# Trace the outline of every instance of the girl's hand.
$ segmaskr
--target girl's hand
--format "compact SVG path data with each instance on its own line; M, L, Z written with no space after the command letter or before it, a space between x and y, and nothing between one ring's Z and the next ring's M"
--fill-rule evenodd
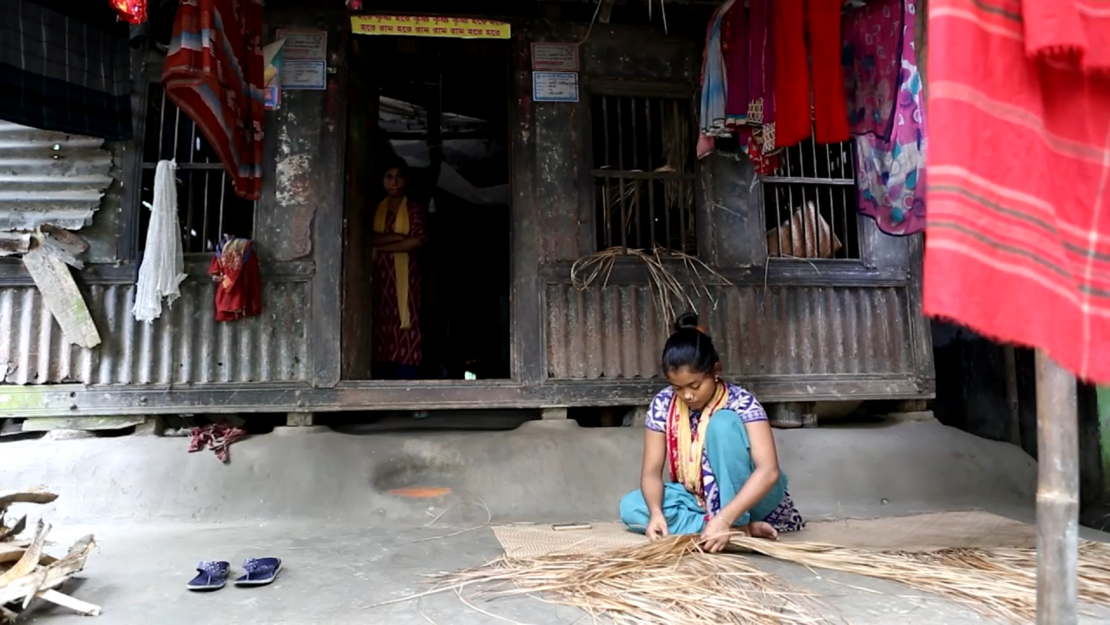
M729 524L717 516L713 516L706 524L701 535L702 541L702 547L706 552L713 553L718 553L724 550L729 543L732 529Z
M664 516L660 514L656 515L653 514L648 522L645 533L650 540L655 540L669 535L668 525Z

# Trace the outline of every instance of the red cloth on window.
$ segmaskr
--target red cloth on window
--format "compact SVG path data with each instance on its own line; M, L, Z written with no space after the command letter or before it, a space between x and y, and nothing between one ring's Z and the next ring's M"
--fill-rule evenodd
M243 239L227 238L221 243L210 265L209 272L216 280L215 308L217 322L230 321L261 314L261 283L258 259L250 241Z
M171 44L164 64L162 79L167 97L195 123L216 152L234 184L234 193L247 200L259 200L262 176L264 105L263 93L264 65L261 40L263 0L191 0L181 2L176 14Z
M815 138L818 143L837 143L849 139L847 104L841 62L841 0L775 0L773 4L774 18L776 147L790 147L810 137L813 117L816 122ZM813 76L811 81L807 50L812 62Z

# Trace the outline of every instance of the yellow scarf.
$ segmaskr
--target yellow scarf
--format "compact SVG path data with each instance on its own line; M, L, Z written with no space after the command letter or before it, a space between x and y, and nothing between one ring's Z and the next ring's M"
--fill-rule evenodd
M409 254L404 252L393 252L396 292L399 317L402 329L409 329L411 325L409 306ZM410 232L409 212L407 202L407 198L403 198L397 209L392 233L408 236ZM373 227L375 233L386 234L386 224L389 211L388 197L378 205L375 215ZM378 252L375 248L372 256L376 258Z
M696 435L691 428L690 409L687 403L675 391L668 417L668 453L671 464L671 476L674 481L681 484L698 499L700 505L704 508L706 504L704 500L702 474L702 462L705 438L709 422L714 413L725 406L729 397L725 382L718 382L714 396L702 411L698 424Z

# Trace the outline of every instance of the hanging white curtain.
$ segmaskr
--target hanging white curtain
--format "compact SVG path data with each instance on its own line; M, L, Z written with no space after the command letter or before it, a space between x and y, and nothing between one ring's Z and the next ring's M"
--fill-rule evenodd
M175 173L176 165L174 161L162 160L157 165L154 187L154 200L147 234L144 257L140 270L132 313L137 320L151 322L161 316L163 297L168 308L180 295L179 285L186 278L178 217Z

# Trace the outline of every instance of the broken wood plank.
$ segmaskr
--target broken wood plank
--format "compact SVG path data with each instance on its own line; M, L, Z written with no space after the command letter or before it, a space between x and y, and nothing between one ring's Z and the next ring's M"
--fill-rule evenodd
M31 574L40 566L39 562L45 542L46 537L50 530L50 526L46 525L40 518L35 535L30 545L15 564L9 569L0 575L0 591L14 582ZM16 598L24 598L25 594Z
M101 338L84 299L66 263L56 251L40 245L23 255L23 262L41 294L46 305L61 328L67 341L80 347L91 349L101 343Z
M0 523L0 542L9 541L21 533L26 529L26 524L27 518L24 514L14 525L9 528Z
M22 423L24 432L37 432L59 430L75 430L86 431L117 430L140 425L145 422L146 416L101 416L79 417L38 417L28 418Z
M10 505L14 503L22 503L45 504L51 503L57 499L59 495L39 489L33 489L24 491L0 491L0 511L4 510Z
M18 561L26 550L29 545L29 541L23 541L19 542L14 542L0 543L0 565ZM39 563L44 566L58 561L54 557L44 553L40 558Z
M69 609L86 616L99 616L101 609L99 606L83 601L77 599L54 590L45 590L36 594L39 598Z
M5 585L0 584L0 605L23 600L29 595L39 593L56 588L62 584L84 568L89 554L96 544L92 536L86 536L74 544L67 556L48 565L40 567L35 572L42 571L41 576L33 574L26 575Z
M39 558L42 554L42 547L47 541L47 536L50 532L50 526L42 522L40 517L38 530L34 533L34 537L26 551L12 567L0 574L0 589L9 585L17 579L30 575L39 565ZM28 595L23 595L18 598L21 598Z

